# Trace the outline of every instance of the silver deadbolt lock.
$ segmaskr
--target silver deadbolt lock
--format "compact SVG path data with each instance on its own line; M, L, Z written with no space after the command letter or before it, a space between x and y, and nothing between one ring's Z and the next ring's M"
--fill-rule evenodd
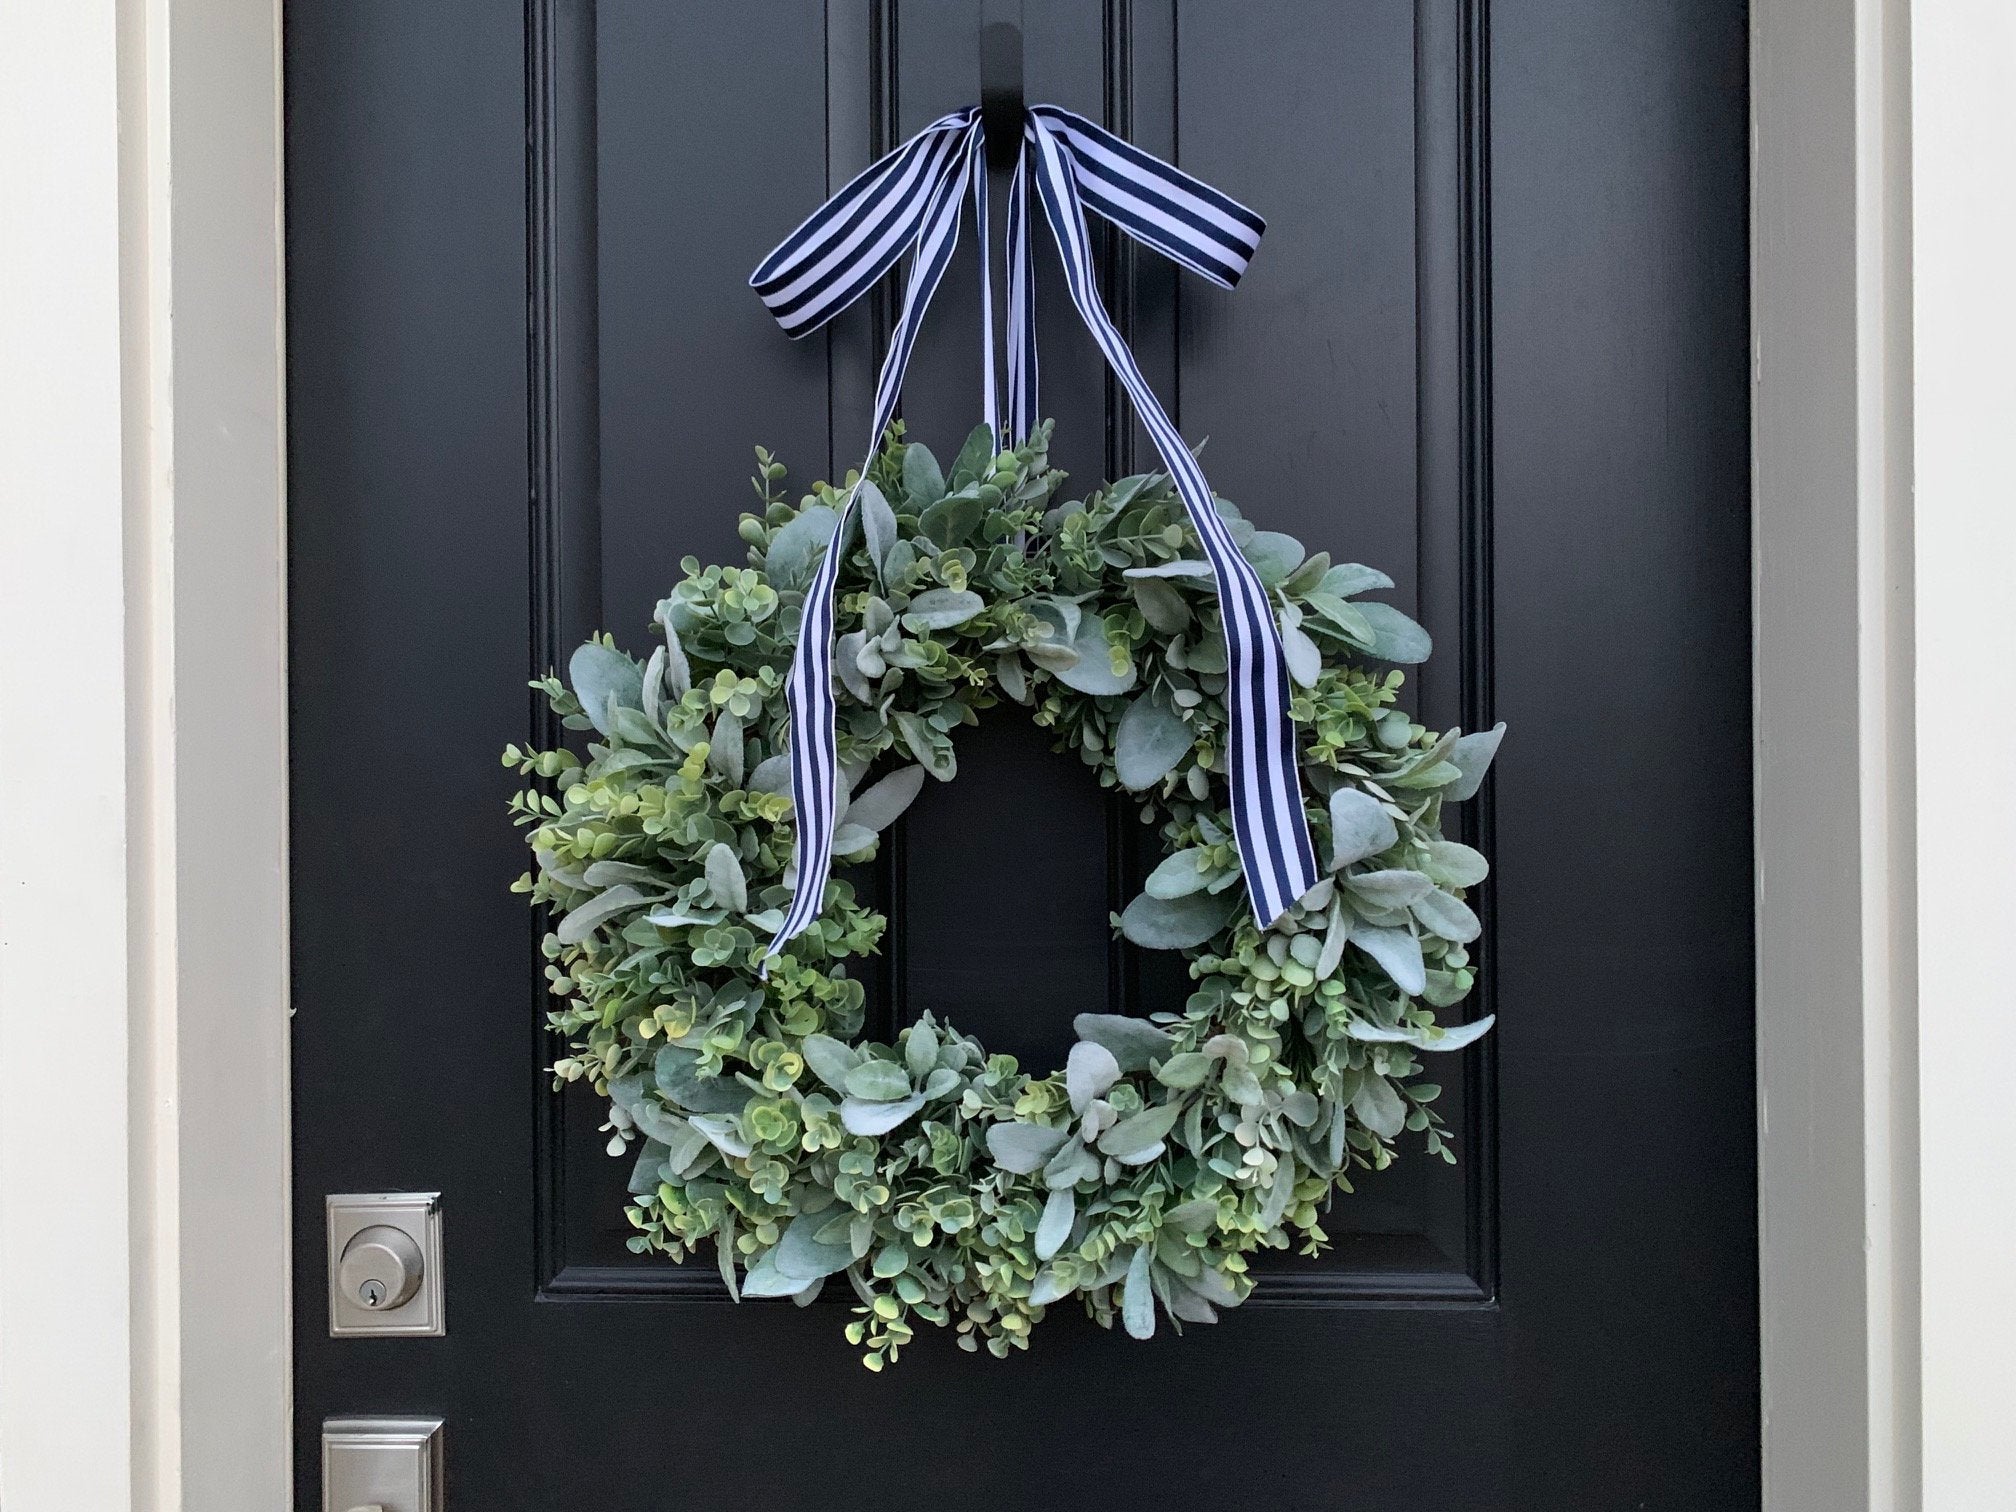
M446 1331L443 1311L441 1210L438 1193L387 1193L331 1195L327 1200L330 1335L335 1336L438 1336Z
M424 1271L424 1257L414 1238L403 1230L379 1223L360 1230L350 1238L339 1257L338 1284L364 1307L377 1311L401 1307L419 1290Z

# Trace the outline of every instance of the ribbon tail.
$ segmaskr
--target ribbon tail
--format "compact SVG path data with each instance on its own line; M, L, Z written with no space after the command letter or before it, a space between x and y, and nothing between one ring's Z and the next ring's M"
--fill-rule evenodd
M793 850L797 879L789 911L765 952L761 971L767 976L768 963L821 915L831 871L837 797L837 711L834 687L835 593L862 480L867 476L898 403L905 371L926 311L956 248L961 205L982 146L976 110L958 116L961 133L927 190L922 208L915 215L914 251L901 309L880 373L868 449L854 486L850 489L826 551L806 591L799 632L786 689L795 830Z
M1289 712L1290 682L1268 593L1232 538L1195 457L1157 399L1098 296L1090 243L1079 193L1079 168L1053 106L1032 109L1039 197L1061 255L1072 300L1133 403L1173 480L1213 568L1228 651L1229 785L1242 869L1255 915L1264 927L1271 925L1320 879L1301 794L1296 736Z

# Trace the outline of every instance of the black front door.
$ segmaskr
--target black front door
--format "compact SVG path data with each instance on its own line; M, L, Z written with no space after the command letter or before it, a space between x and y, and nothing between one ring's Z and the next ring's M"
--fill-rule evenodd
M857 464L886 301L794 346L743 285L760 254L862 163L976 92L977 2L790 0L707 6L652 0L301 0L288 8L296 1333L300 1505L319 1506L317 1435L330 1414L445 1416L455 1509L876 1508L1742 1509L1758 1505L1749 781L1745 12L1740 0L1105 0L1027 0L1029 94L1091 115L1257 207L1272 229L1236 295L1103 242L1108 300L1220 491L1265 526L1388 571L1439 647L1408 693L1430 724L1512 728L1467 836L1494 856L1480 1004L1500 1026L1443 1077L1459 1163L1413 1149L1335 1204L1325 1258L1279 1264L1222 1324L1140 1344L1055 1308L1028 1354L997 1362L927 1334L880 1376L859 1368L834 1305L729 1304L709 1263L676 1269L626 1251L623 1163L605 1157L595 1098L548 1093L535 927L508 885L523 867L497 752L538 732L528 681L596 627L638 647L683 555L735 563L753 444L771 447L801 485ZM1038 1065L1061 1060L1077 1011L1151 1012L1183 989L1166 962L1114 944L1105 919L1153 855L1078 765L1008 714L961 742L962 779L913 809L882 871L894 922L870 995L884 1026L927 1009ZM328 1338L321 1201L325 1192L444 1192L448 1333L441 1339ZM1039 296L1054 459L1082 486L1151 462L1046 261ZM909 430L947 454L978 417L970 232L911 369Z

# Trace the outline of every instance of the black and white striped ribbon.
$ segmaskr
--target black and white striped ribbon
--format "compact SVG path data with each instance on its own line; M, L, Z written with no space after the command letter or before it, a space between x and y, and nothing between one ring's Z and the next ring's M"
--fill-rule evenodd
M879 378L868 455L871 461L894 412L917 331L956 245L962 198L971 188L981 254L985 418L1004 445L1024 437L1037 420L1038 386L1029 201L1034 194L1057 242L1071 300L1132 400L1177 488L1214 572L1227 646L1228 768L1236 836L1255 916L1269 925L1319 880L1301 797L1288 674L1267 592L1233 540L1199 465L1151 389L1099 298L1085 211L1088 207L1128 234L1223 287L1235 287L1257 247L1265 222L1237 202L1060 106L1038 105L1029 109L1022 156L1012 182L1008 218L1008 412L1004 426L996 390L983 133L977 106L943 117L852 181L793 232L755 271L750 283L790 336L806 335L851 305L910 251L913 259L901 310ZM833 683L834 588L854 514L852 492L810 586L788 682L797 882L792 905L765 957L773 956L819 916L830 871L838 784Z

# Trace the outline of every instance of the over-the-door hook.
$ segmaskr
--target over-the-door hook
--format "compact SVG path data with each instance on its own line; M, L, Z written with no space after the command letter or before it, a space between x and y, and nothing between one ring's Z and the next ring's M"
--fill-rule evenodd
M989 165L1000 170L1012 168L1018 158L1025 116L1022 28L1017 21L986 21L980 30L979 51L981 86L981 112ZM994 6L984 6L983 18Z

